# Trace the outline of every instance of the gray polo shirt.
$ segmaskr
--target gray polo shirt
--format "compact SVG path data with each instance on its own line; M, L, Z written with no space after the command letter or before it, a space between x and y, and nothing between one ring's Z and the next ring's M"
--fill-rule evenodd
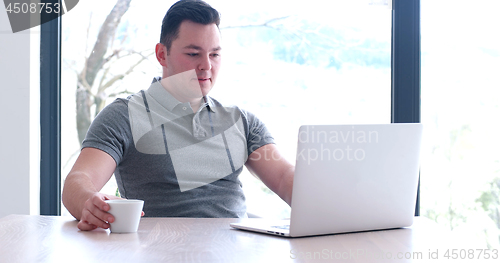
M198 111L194 114L189 103L180 103L162 87L159 78L155 78L149 89L130 96L126 99L117 99L100 112L91 125L82 146L96 148L108 153L117 163L115 175L121 196L128 199L141 199L145 201L144 208L146 216L169 217L246 217L246 205L241 183L238 178L249 155L256 149L273 141L264 124L252 114L237 107L224 107L216 100L207 96Z

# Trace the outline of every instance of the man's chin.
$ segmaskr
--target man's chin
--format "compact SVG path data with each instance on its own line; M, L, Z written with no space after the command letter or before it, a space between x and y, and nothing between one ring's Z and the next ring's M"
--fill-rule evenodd
M211 86L206 87L202 86L200 88L202 95L203 96L209 95L207 94L210 92L212 88Z

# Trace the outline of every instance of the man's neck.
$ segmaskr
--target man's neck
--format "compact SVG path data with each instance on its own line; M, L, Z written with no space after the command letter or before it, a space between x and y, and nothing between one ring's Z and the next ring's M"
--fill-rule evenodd
M196 113L197 112L204 101L204 99L202 98L196 101L190 102L189 102L194 113Z
M164 76L160 82L164 89L172 96L178 101L182 103L188 102L195 113L196 113L204 101L204 97L201 97L189 99L177 93L177 90L175 90L176 85L179 86L179 84L172 80L165 77Z

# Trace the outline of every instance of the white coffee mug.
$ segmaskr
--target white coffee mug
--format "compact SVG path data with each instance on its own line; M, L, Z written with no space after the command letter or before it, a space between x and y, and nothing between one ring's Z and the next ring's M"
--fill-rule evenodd
M115 219L113 223L110 223L110 229L112 233L126 233L137 232L139 225L144 202L143 200L127 199L119 199L117 200L107 200L105 201L110 207L109 213L113 215Z

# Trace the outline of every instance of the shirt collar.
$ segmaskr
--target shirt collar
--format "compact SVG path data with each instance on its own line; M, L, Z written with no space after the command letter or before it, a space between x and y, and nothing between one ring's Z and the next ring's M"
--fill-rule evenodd
M167 109L167 110L172 111L177 105L182 104L186 104L180 102L176 99L162 86L160 81L162 77L154 77L154 78L147 92L147 93L161 105ZM213 101L211 97L205 95L206 99L206 103L202 101L202 107L207 107L211 111L215 113L216 112L216 108Z
M205 96L207 102L205 104L207 108L211 111L215 113L216 111L216 106L215 106L212 98L208 96Z

